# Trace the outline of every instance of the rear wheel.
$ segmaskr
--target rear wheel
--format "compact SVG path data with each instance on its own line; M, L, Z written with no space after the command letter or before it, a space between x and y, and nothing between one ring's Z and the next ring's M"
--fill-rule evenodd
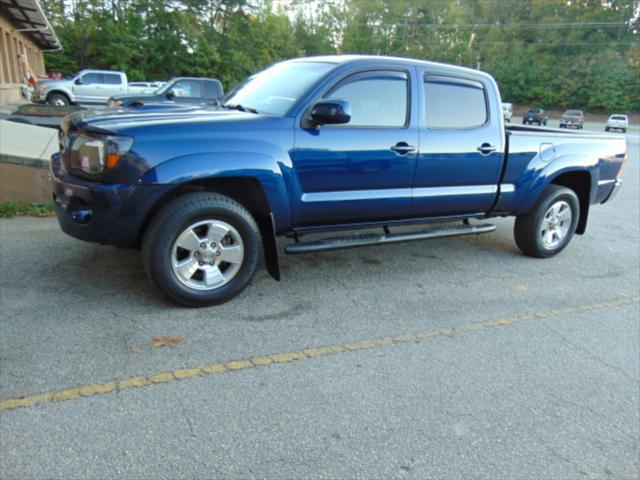
M196 193L180 197L163 208L152 221L143 240L143 263L148 276L158 289L175 302L190 307L199 307L220 304L238 295L247 285L255 271L260 245L260 236L258 228L250 213L240 204L225 196L211 193Z
M514 227L514 234L516 243L523 253L533 257L544 258L554 256L565 248L572 238L576 228L580 212L579 201L574 191L558 185L550 185L544 192L541 197L531 211L524 215L517 217Z

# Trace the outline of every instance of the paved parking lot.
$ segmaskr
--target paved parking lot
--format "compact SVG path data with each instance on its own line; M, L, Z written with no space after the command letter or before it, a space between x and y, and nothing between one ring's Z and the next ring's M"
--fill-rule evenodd
M555 259L537 260L520 255L512 239L512 219L499 219L494 234L282 258L283 280L276 284L262 268L244 294L228 304L190 311L167 303L146 281L138 253L83 243L61 234L54 218L0 220L0 477L5 478L431 478L637 478L640 474L640 333L638 324L640 284L640 162L638 134L629 135L630 161L624 174L625 186L613 203L593 208L588 230ZM155 347L148 343L153 337L182 336L175 346Z

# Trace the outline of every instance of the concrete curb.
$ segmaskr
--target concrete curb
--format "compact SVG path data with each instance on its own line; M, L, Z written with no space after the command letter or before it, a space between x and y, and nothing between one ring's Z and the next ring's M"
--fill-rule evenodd
M42 169L49 169L50 161L51 160L17 156L8 154L0 154L0 163L5 164L17 165L21 166L37 168Z

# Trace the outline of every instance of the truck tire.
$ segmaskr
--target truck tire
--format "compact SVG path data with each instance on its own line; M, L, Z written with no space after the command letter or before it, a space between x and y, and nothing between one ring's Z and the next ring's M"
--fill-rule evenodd
M248 284L255 271L261 242L258 226L249 212L240 204L228 197L214 193L194 193L179 197L168 204L153 218L144 236L142 247L142 257L145 270L152 283L171 300L188 307L202 307L223 303L238 295Z
M71 104L69 99L66 95L58 93L52 93L47 96L46 103L53 106L66 106Z
M566 247L572 238L576 229L580 212L580 206L578 198L573 190L557 185L550 185L543 193L534 207L526 214L517 217L514 226L514 235L516 243L522 252L530 256L538 258L547 258L556 255Z

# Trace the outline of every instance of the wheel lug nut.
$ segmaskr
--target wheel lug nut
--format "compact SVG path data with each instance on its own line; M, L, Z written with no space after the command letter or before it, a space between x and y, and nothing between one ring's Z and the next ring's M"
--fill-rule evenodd
M220 251L216 251L216 256L220 256L221 254L221 252Z
M200 261L198 262L200 266L204 265L204 262L202 261Z
M214 266L215 262L214 263L213 261L209 263L211 264L209 265Z
M216 243L214 242L212 242L211 245L212 248L215 248L216 247Z
M200 255L200 253L199 252L195 252L194 255L195 257L199 257Z
M204 242L200 244L201 249L202 248L206 248L206 244Z

